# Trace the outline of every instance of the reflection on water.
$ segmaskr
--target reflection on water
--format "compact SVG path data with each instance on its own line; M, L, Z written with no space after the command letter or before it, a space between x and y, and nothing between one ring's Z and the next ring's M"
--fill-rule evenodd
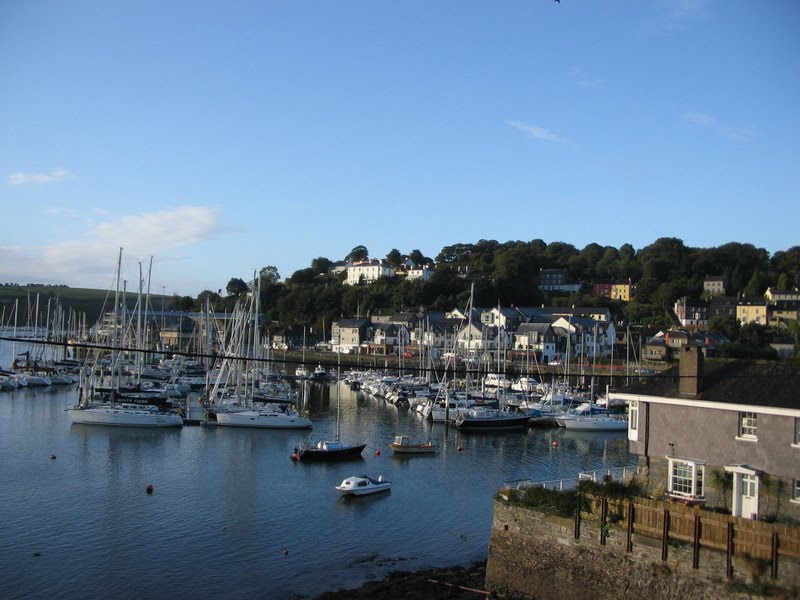
M577 472L631 465L625 434L567 432L560 429L532 429L522 432L466 435L345 387L307 384L302 399L314 423L312 432L190 426L179 429L147 430L70 425L65 408L75 402L76 389L27 390L0 394L0 477L4 483L0 514L0 564L0 597L52 598L120 597L290 598L358 584L392 569L461 564L486 557L494 492L506 481L525 479L549 480L576 476ZM293 448L306 438L311 442L335 436L338 411L342 441L368 444L360 460L329 463L300 463L290 459ZM391 492L344 500L334 488L343 478L362 473L392 479ZM395 456L387 446L399 433L440 446L435 456ZM155 493L144 493L149 483Z

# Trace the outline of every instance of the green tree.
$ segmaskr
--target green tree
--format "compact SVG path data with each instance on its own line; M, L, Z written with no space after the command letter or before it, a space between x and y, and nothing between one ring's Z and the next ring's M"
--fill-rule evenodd
M310 267L315 274L323 274L328 272L332 264L330 260L324 257L318 257L313 259Z
M398 249L393 249L387 254L386 259L388 264L394 267L396 267L400 265L402 261L402 255Z
M249 288L247 284L243 279L239 278L231 278L226 287L226 291L229 296L237 297L248 292Z
M738 341L739 339L741 325L738 319L731 315L717 315L708 319L708 328L709 330L721 333L733 342Z
M206 300L208 300L208 303L212 306L218 305L221 299L219 294L209 290L204 290L198 294L195 304L196 310L203 310L206 305Z
M262 268L259 273L259 278L262 285L267 284L272 284L277 283L280 279L280 275L276 266L269 265Z
M369 258L369 252L367 248L363 245L358 245L351 250L345 258L347 260L354 262L365 260Z
M418 266L432 263L433 261L429 258L423 255L419 249L415 249L410 252L411 253L407 256Z
M193 311L195 308L195 300L190 296L178 296L176 293L171 299L168 307L172 310L186 312Z

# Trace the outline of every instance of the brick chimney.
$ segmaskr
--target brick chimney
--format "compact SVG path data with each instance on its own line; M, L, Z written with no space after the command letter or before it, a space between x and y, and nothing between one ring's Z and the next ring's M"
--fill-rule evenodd
M679 396L684 397L695 397L703 390L703 353L701 348L695 345L686 345L680 349L679 362Z

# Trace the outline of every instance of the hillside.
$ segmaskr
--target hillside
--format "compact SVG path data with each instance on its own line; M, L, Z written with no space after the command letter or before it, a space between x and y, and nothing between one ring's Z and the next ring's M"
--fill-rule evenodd
M86 314L86 324L94 324L103 311L112 311L114 292L106 290L47 285L0 285L0 313L3 325L14 325L14 306L18 306L17 324L22 325L34 320L38 300L40 322L45 317L49 301L52 311L57 304L65 311L68 316ZM135 307L137 299L136 294L127 292L124 303L131 309ZM151 296L151 302L157 309L161 305L162 295ZM170 298L163 298L168 303Z

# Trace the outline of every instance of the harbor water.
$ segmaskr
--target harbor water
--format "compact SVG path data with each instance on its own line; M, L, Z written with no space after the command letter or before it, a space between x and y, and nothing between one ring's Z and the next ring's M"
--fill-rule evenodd
M567 432L562 429L535 429L514 433L460 433L340 384L305 384L305 406L315 426L312 431L260 430L214 426L186 426L180 429L153 430L71 425L65 409L77 400L76 386L26 389L0 393L0 593L1 598L193 598L311 598L325 591L356 586L394 570L461 565L486 558L494 494L505 482L519 479L550 480L575 477L578 473L632 465L625 434ZM313 464L291 461L292 450L307 437L312 441L330 439L335 434L338 393L342 441L368 443L361 460ZM362 473L391 479L391 492L354 499L341 498L333 487L350 475ZM441 447L435 456L395 457L387 446L396 434L406 434L414 441L433 441Z

